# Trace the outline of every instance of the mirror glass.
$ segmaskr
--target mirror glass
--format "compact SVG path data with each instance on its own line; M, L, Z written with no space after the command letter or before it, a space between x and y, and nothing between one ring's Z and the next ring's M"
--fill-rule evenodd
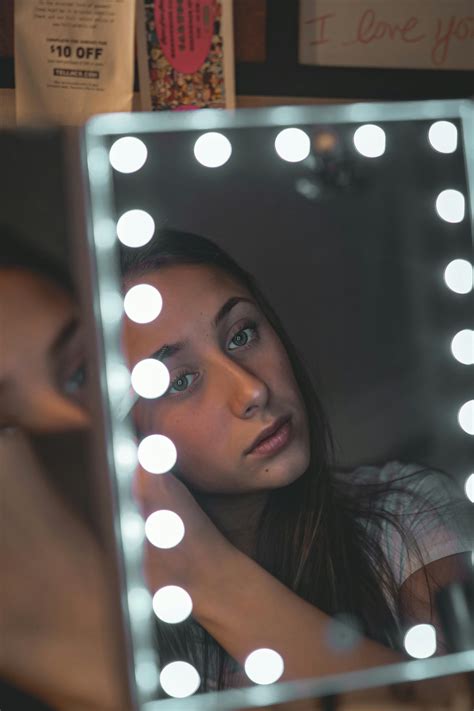
M472 251L463 130L457 105L442 112L439 105L403 111L390 106L330 109L280 109L227 116L203 115L100 120L89 127L88 144L96 245L118 240L125 313L121 339L133 386L127 406L140 460L135 492L145 519L145 573L153 609L150 623L162 674L155 699L343 673L416 658L425 659L472 648L472 635L463 635L452 608L453 589L466 600L472 580L472 352Z

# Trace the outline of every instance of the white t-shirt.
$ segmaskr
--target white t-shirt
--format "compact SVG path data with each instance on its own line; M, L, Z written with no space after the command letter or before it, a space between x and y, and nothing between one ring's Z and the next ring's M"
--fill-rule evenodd
M412 532L420 548L422 561L407 547L394 524L382 518L380 528L372 522L366 520L366 529L369 535L378 538L382 549L393 572L399 589L408 577L423 565L450 555L474 550L474 519L472 515L472 505L455 479L441 472L427 469L420 466L392 461L382 467L370 466L361 466L349 472L338 472L333 475L341 479L346 491L364 484L392 484L404 490L389 489L385 494L377 496L375 508L380 506L396 516L403 528ZM235 679L245 683L245 674L239 671L239 666L236 662L229 667L236 674ZM387 601L394 614L398 617L394 603L388 595ZM410 492L414 492L420 496L411 497Z
M474 526L473 507L459 483L449 475L413 464L405 464L392 460L382 467L362 466L349 473L337 474L348 487L364 484L391 484L395 487L377 499L377 507L380 502L386 510L395 515L402 527L413 534L420 549L422 563L414 551L409 549L392 522L383 520L380 529L369 521L365 527L369 534L377 537L394 575L399 589L409 576L421 567L444 557L474 550ZM397 491L396 486L402 487L404 491Z

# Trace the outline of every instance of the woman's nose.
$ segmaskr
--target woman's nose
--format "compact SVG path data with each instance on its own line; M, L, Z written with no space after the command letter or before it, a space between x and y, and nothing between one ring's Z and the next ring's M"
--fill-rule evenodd
M228 404L233 414L238 417L243 418L247 418L252 417L254 413L266 406L269 396L269 392L268 387L264 381L254 373L240 364L229 360L223 366L217 386L222 389L221 392L225 392Z
M57 393L52 389L49 388L39 389L31 394L27 416L25 413L24 422L20 423L27 429L38 432L59 431L81 429L86 428L89 424L89 417L83 409Z

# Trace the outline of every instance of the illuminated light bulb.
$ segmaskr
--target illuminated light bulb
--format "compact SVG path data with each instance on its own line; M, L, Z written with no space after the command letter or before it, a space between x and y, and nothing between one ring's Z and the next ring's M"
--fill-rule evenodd
M464 219L465 213L465 200L464 196L460 191L452 189L448 189L441 192L436 199L436 210L439 216L444 220L450 223L459 223Z
M431 125L428 134L429 141L431 145L436 151L447 154L452 153L457 149L458 133L456 126L452 123L447 121L437 121Z
M132 209L122 214L117 223L116 230L118 239L126 246L136 248L146 245L152 238L155 231L155 224L151 215L145 211L140 209Z
M176 463L177 453L176 447L170 439L163 435L154 434L146 437L141 441L138 447L138 460L142 467L147 471L154 474L162 474L169 471Z
M264 685L276 682L282 676L284 669L283 657L274 650L266 648L262 648L256 650L249 655L245 661L244 666L245 671L248 677L255 683Z
M150 399L159 397L168 389L170 381L170 375L168 370L162 362L153 358L147 358L138 362L133 369L131 375L131 384L136 393L141 397Z
M98 249L110 249L115 244L116 236L116 224L112 218L103 218L94 223L94 236L95 244Z
M474 435L474 400L470 400L462 405L458 413L458 422L461 427L467 434Z
M119 291L105 290L100 293L100 306L102 318L104 322L113 323L120 321L123 313L123 300Z
M130 613L135 619L145 620L149 617L152 610L152 603L151 596L147 589L143 587L137 587L130 590L127 597Z
M161 312L163 303L160 292L154 286L147 284L138 284L129 289L126 294L124 300L124 309L127 316L133 321L137 323L149 323L157 318Z
M87 163L90 177L97 181L104 182L108 179L108 175L107 152L104 146L96 146L88 151L87 158Z
M404 640L404 646L408 654L414 658L423 659L427 658L433 655L436 651L437 646L436 641L436 632L434 626L429 624L419 624L410 628L405 635Z
M154 595L152 604L154 612L159 619L167 623L174 624L184 621L190 616L193 607L191 598L187 591L178 586L173 585L169 585L159 589Z
M128 468L134 468L136 465L138 460L137 455L137 445L132 439L124 438L120 438L114 445L115 460L118 466Z
M155 663L151 661L145 660L137 663L135 667L135 677L137 685L142 692L148 694L153 692L157 688L159 680L158 672Z
M465 485L465 492L467 497L470 501L474 503L474 473L471 473L466 480Z
M447 285L454 292L461 294L469 293L472 289L473 285L473 266L467 260L461 259L455 259L448 264L444 273L444 278Z
M197 161L206 167L213 168L219 167L225 164L229 159L232 153L232 147L230 142L223 134L216 132L207 132L197 139L194 146L194 154Z
M172 548L178 545L184 537L185 531L184 523L179 515L172 511L163 509L154 512L145 520L145 534L150 543L156 547L162 549L167 549Z
M311 144L309 136L303 130L296 128L286 128L279 132L275 140L275 149L280 158L288 162L299 162L304 160L309 156L311 148Z
M114 142L109 152L109 159L110 163L115 170L119 172L128 174L138 171L146 162L148 153L145 144L138 138L129 136L120 138Z
M338 651L351 649L355 647L362 637L362 632L360 623L355 616L345 613L338 613L329 621L327 631L327 639L330 646Z
M474 364L474 330L468 329L464 329L457 333L453 338L451 344L451 350L455 358L461 363L466 365L470 365Z
M384 154L386 146L386 136L384 130L379 126L372 124L365 124L356 129L354 133L353 140L355 147L359 153L366 157L371 158L379 157Z
M142 545L145 539L145 524L142 517L136 512L130 511L123 514L120 519L120 525L122 534L125 544L131 547L136 548Z
M163 667L160 676L160 683L165 693L172 697L179 698L184 698L190 696L196 692L200 685L201 681L198 671L190 664L183 661L176 661L170 663Z
M107 375L107 382L110 396L113 397L122 396L127 391L130 386L130 373L127 367L120 363L115 363L108 368Z

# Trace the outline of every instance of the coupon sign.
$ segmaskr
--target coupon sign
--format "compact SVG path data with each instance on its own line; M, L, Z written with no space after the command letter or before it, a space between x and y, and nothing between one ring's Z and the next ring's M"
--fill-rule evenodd
M176 71L188 74L194 73L201 67L210 50L213 36L213 32L217 11L217 0L155 0L154 6L156 30L163 54Z
M135 0L103 0L99 3L88 0L15 0L15 69L17 122L22 123L50 122L65 125L80 125L94 114L131 110L133 94L133 65Z

